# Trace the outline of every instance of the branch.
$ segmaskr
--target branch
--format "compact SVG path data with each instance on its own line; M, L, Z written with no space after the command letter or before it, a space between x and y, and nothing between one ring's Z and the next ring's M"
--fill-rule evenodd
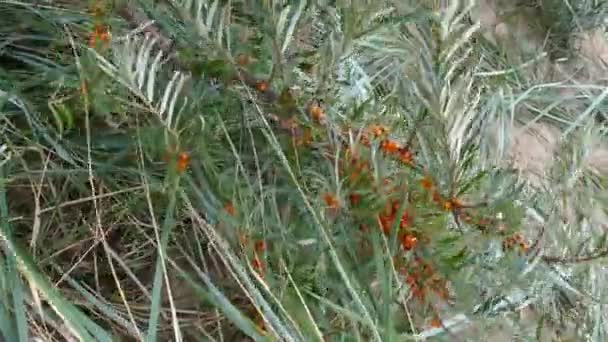
M568 264L588 262L608 256L608 247L606 247L592 255L583 256L577 257L571 257L569 258L553 256L542 256L542 260L548 263L553 263Z

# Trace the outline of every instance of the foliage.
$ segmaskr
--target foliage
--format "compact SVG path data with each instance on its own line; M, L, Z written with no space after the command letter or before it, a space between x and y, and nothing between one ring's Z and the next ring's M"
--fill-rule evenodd
M543 335L547 326L554 330L573 329L577 339L601 340L606 335L602 261L606 254L605 221L606 182L604 174L588 172L583 163L593 144L607 133L592 114L604 111L600 85L559 84L585 93L586 110L576 115L567 110L558 88L509 64L504 52L485 41L472 14L473 2L454 2L442 7L431 1L222 1L190 0L103 2L38 5L0 0L0 18L9 20L0 33L0 111L3 118L0 204L2 247L0 331L7 340L28 340L29 334L46 339L117 340L236 340L243 337L264 341L442 339L477 328L476 339L485 340L494 329L512 330L522 338ZM533 122L548 117L563 125L560 152L546 188L530 185L503 162L512 121ZM577 19L578 12L559 15L570 21ZM523 309L535 312L533 318L521 318ZM564 22L562 35L576 28ZM600 6L586 14L602 15Z

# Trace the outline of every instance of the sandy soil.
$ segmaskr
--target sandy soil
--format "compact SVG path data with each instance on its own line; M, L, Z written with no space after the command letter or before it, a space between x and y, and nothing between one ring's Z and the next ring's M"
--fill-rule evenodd
M509 150L509 161L535 184L542 183L548 170L552 164L560 142L560 131L547 122L531 124L525 128L521 126L513 126L511 133L511 144ZM514 51L529 52L538 52L543 50L544 42L544 33L536 31L531 23L529 14L524 11L515 16L511 16L508 20L501 17L501 13L508 12L513 2L507 2L499 0L478 0L477 16L482 25L484 36L499 46L504 46ZM552 71L544 74L549 76L543 81L551 82L565 79L570 76L567 72L577 67L576 81L583 83L590 82L608 83L608 38L599 30L584 32L573 38L573 46L578 50L580 57L565 65L549 63L540 67ZM592 150L587 157L584 163L588 168L604 174L608 173L608 146L600 141L596 141ZM578 103L571 103L573 109L584 110Z

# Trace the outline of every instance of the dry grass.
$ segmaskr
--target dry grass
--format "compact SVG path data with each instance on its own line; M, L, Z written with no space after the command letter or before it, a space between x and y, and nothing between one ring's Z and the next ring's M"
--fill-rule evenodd
M24 316L15 311L17 325L28 321L32 335L46 341L76 339L91 333L100 341L110 334L129 340L247 340L246 335L263 340L264 331L282 340L349 338L404 339L440 335L466 340L512 340L540 333L540 340L554 340L560 334L581 337L580 331L599 331L593 296L606 297L596 286L605 276L598 262L578 262L601 250L608 219L603 202L608 159L602 87L608 83L608 41L600 29L574 28L566 41L571 53L558 51L565 43L551 34L536 7L521 9L513 1L480 0L473 19L479 19L484 42L465 20L455 20L439 10L434 22L400 2L399 10L372 2L338 10L327 6L314 12L293 7L283 15L265 3L235 1L234 13L205 7L203 19L170 11L165 3L157 8L155 26L144 26L144 10L117 11L111 44L87 50L84 45L93 24L87 16L45 13L74 24L58 25L57 53L30 60L11 42L7 51L31 63L11 59L11 83L0 83L0 95L8 85L20 85L29 107L1 107L12 156L0 184L8 201L2 235L8 242L1 259L19 270L11 281L22 281ZM389 190L358 209L352 202L353 189L372 194L394 180L406 183L413 228L421 232L418 250L360 228L380 221ZM343 127L359 128L373 123L388 126L394 146L405 140L414 153L408 163L393 163L387 151L410 152L387 144L369 148L370 189L350 186L333 156L344 156L344 146L360 149L356 130L344 133ZM420 305L394 264L411 261L413 255L436 258L459 301L444 301L439 294ZM532 252L513 256L500 252L501 235L484 234L506 226L525 233ZM147 49L118 42L134 29L160 39L158 45ZM442 323L466 314L471 326L429 329L428 320L440 311ZM505 312L494 314L495 298L509 297L512 291L530 296ZM491 223L462 222L459 200L479 204L463 210ZM180 88L169 82L175 69L188 77ZM236 76L227 71L236 63L254 65ZM31 60L54 61L67 68L40 67ZM158 47L168 58L151 68ZM434 247L425 249L422 237L428 232ZM477 305L489 306L486 313L470 314ZM313 144L294 142L310 132ZM577 299L574 308L562 302L569 295ZM235 38L239 43L226 48L225 41ZM489 245L505 258L492 257ZM421 184L431 178L432 192ZM403 260L388 257L403 251ZM452 58L442 59L453 45ZM34 93L27 82L38 82ZM299 118L301 127L288 129ZM9 299L20 298L13 289Z

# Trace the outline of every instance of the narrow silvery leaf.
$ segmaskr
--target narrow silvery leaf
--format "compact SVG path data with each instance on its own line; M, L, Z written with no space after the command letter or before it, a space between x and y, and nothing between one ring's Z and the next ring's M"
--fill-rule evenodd
M173 92L173 96L170 103L167 116L168 116L167 123L168 126L171 127L173 123L174 110L177 99L180 93L186 79L186 77L180 74L179 76L179 80Z
M215 14L218 4L218 0L215 0L208 11L206 20L205 25L208 29L212 27Z
M156 77L156 72L161 59L163 55L162 51L159 51L156 57L151 65L147 81L146 97L152 104L154 100L154 89Z
M276 33L277 37L282 35L286 25L288 15L291 8L291 6L286 6L282 11L277 22Z
M171 114L166 112L167 108L169 104L169 100L171 96L172 90L180 74L177 72L175 72L171 80L167 86L166 86L162 100L158 111L161 116L162 120L166 122L164 123L170 122L170 117L168 118L169 120L167 120L167 116L171 116L169 115Z
M304 0L300 0L300 3L296 11L292 17L290 23L290 24L285 35L281 52L284 54L291 40L296 26L300 16L306 5L306 1Z
M137 81L137 85L140 89L143 88L146 72L148 68L149 59L151 54L151 50L157 41L156 37L152 39L148 39L148 35L141 46L138 58L138 67L139 71Z

